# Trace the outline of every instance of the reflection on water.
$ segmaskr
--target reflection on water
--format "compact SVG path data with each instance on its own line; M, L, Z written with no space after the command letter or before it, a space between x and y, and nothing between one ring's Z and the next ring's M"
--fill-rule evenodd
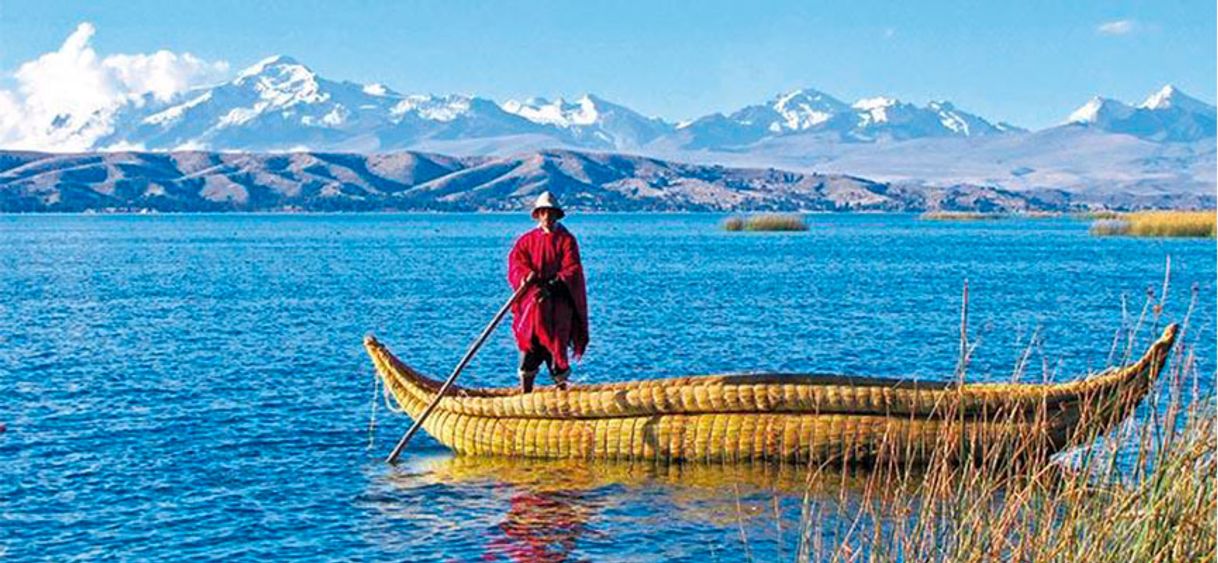
M514 494L510 500L510 507L502 522L498 526L501 535L494 536L487 542L483 560L498 560L497 554L501 554L513 561L535 561L548 562L567 561L576 546L576 541L588 528L587 524L592 514L589 506L584 504L579 492L554 491L550 492L533 492L526 489Z
M802 494L806 487L817 493L840 489L858 489L865 484L866 471L854 466L845 471L832 466L810 468L791 464L756 463L730 464L698 464L628 463L599 460L556 460L463 456L423 457L411 466L417 473L412 478L426 477L435 481L450 483L495 482L538 491L582 491L617 486L640 488L645 487L666 487L695 499L700 495L721 499L724 486L734 487L744 495L767 491L778 491L790 494Z
M968 509L997 514L1007 509L1004 498L1007 492L1051 491L1074 478L1071 470L1054 464L1040 468L1035 486L1023 488L1023 480L995 482L977 478L982 473L930 472L904 467L866 469L860 466L726 465L625 463L442 456L422 456L374 476L363 501L375 517L365 526L380 549L416 559L501 561L666 560L832 560L845 554L867 561L874 554L871 540L876 540L884 560L950 540L950 526L923 536L916 531L919 518L948 518L960 507L952 500L962 487L974 487L977 496L967 496ZM1108 497L1106 486L1078 489L1070 502L1090 502ZM899 529L911 534L888 545L877 538L893 538Z
M536 460L439 455L410 458L398 467L375 475L363 500L374 507L379 521L369 526L385 550L442 559L497 561L572 561L611 555L618 560L680 560L711 556L733 561L746 552L761 559L793 555L808 538L801 537L801 522L810 506L821 516L850 509L862 495L867 475L863 470L764 464L731 466ZM830 537L841 531L828 527L818 532Z

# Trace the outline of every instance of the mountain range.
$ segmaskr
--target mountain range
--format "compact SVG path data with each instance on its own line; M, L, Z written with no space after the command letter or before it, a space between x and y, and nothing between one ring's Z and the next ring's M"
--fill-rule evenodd
M980 185L1015 191L1060 190L1092 196L1143 198L1213 195L1215 184L1215 108L1167 85L1136 106L1098 96L1084 104L1059 125L1034 132L973 114L945 100L918 105L880 96L847 103L815 89L800 89L729 113L710 115L679 124L648 116L590 94L574 100L534 98L501 102L470 95L401 94L383 85L327 80L291 57L276 56L253 65L228 82L185 92L165 102L150 96L112 112L48 123L56 137L99 151L151 151L344 152L364 154L410 151L468 157L502 157L553 150L623 153L675 162L755 168L779 168L801 173L851 175L888 183L931 186Z
M472 211L524 209L543 190L554 191L570 209L612 211L726 211L730 210L899 211L954 210L1018 212L1029 211L1066 211L1115 206L1191 207L1214 204L1213 197L1182 196L1096 201L1058 190L1010 191L988 186L958 185L941 187L899 183L882 183L851 176L670 162L646 157L561 150L547 150L519 155L456 157L417 152L400 152L363 155L350 153L114 152L67 154L0 151L0 212L155 211L313 211L353 210Z

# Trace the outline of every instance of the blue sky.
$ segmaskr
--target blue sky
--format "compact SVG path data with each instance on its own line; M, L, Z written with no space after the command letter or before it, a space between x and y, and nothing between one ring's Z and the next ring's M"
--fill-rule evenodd
M190 53L206 61L228 61L232 73L270 54L291 54L327 78L384 83L404 93L473 93L501 100L533 96L575 96L589 91L648 114L677 120L738 108L798 87L815 87L849 102L863 96L888 95L918 103L944 98L987 118L1035 128L1055 124L1094 94L1137 102L1167 82L1213 104L1216 78L1216 13L1214 0L1139 2L775 2L345 2L156 2L140 0L81 2L0 0L0 69L9 79L21 64L58 48L81 21L97 27L91 45L99 55L167 50Z

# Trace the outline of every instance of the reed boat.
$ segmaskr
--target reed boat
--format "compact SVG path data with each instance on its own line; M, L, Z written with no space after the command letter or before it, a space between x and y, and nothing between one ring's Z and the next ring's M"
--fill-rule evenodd
M565 390L545 386L526 395L513 388L451 388L422 426L424 430L443 445L462 455L672 462L827 462L868 463L885 460L928 464L938 456L1044 455L1096 439L1130 416L1162 371L1179 329L1174 323L1134 362L1067 383L965 383L827 375L760 374L695 376L604 384L574 385ZM436 396L442 383L409 368L371 335L364 344L386 388L407 415L417 418Z

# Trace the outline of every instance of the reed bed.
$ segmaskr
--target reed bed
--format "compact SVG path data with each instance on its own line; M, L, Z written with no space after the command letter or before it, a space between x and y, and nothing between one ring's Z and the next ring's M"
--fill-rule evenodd
M1104 236L1122 235L1146 237L1215 237L1216 223L1215 210L1207 211L1157 211L1137 212L1124 215L1116 219L1099 220L1092 224L1091 229L1092 234Z
M1011 443L991 446L969 442L964 431L943 433L935 455L940 459L925 468L881 463L867 471L862 486L831 501L805 499L796 560L809 561L1215 561L1218 511L1218 444L1214 397L1197 397L1200 377L1191 352L1180 338L1172 352L1171 362L1140 413L1112 432L1071 437L1074 447L1048 461L1032 455L1045 437L1033 431ZM823 473L852 471L846 466L809 468L809 484ZM949 462L963 452L966 463ZM1084 417L1104 417L1107 413L1084 413ZM1017 368L1014 378L1022 377L1022 368Z
M1094 235L1101 236L1117 236L1129 234L1129 223L1119 219L1098 219L1093 222L1089 228L1089 232Z
M953 211L928 211L919 216L919 220L952 221L977 221L996 220L1006 218L1007 215L996 213L973 212Z
M924 474L911 468L887 467L868 475L860 498L843 497L835 503L817 503L806 508L798 560L805 561L1135 561L1214 561L1216 528L1215 421L1210 401L1188 411L1182 429L1168 428L1164 419L1124 431L1138 435L1138 462L1135 470L1118 469L1115 446L1104 440L1069 458L1048 464L1014 463L980 451L974 463L960 465L934 464ZM832 531L827 542L821 522L831 522Z
M795 214L756 214L758 215L738 216L730 217L723 222L723 228L728 231L805 231L809 229L801 215Z

